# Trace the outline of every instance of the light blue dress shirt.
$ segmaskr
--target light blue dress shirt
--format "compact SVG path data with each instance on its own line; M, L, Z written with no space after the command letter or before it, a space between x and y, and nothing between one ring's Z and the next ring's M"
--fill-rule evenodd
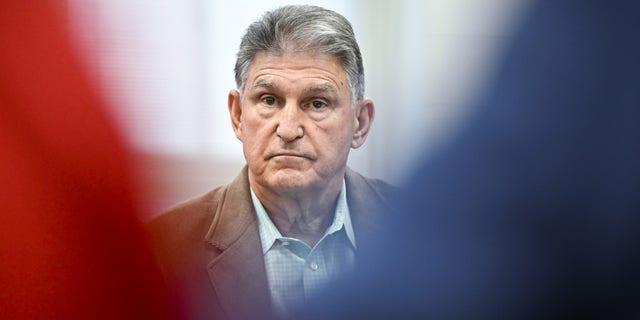
M285 318L321 289L330 281L347 272L352 272L355 264L355 253L356 245L347 202L346 185L344 181L337 202L333 221L319 242L312 248L300 240L293 238L283 237L270 218L255 193L251 190L252 201L256 211L268 282L273 306L277 316L281 318Z

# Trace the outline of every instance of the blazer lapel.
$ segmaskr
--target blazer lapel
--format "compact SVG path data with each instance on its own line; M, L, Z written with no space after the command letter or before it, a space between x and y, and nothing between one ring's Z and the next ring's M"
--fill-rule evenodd
M207 241L223 252L212 259L207 266L208 274L223 309L230 319L248 319L269 318L272 313L271 304L257 222L253 205L251 201L246 166L232 183L228 186L217 212L216 217L207 235Z

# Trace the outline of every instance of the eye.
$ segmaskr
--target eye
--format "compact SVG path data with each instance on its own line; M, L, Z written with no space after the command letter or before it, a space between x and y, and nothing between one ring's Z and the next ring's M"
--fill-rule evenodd
M321 109L327 106L327 104L322 101L318 100L314 100L311 102L311 106L315 109Z
M266 96L261 99L261 100L264 104L272 106L273 105L277 102L275 97L271 96Z

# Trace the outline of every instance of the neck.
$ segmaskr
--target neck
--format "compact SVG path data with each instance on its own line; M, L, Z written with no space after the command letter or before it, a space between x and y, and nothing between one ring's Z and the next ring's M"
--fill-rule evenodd
M334 220L335 208L342 185L342 180L321 190L311 190L306 192L299 190L295 192L277 192L277 190L269 189L256 184L252 183L250 178L251 187L262 204L273 223L283 236L299 239L311 247L314 247Z

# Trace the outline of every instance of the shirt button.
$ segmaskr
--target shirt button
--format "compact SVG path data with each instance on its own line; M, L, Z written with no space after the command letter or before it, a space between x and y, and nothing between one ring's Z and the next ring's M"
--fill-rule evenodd
M285 240L283 241L282 242L283 247L284 246L288 246L290 243L290 242Z
M313 262L310 262L309 266L313 271L314 269L314 271L318 269L318 265L315 261L311 261Z

